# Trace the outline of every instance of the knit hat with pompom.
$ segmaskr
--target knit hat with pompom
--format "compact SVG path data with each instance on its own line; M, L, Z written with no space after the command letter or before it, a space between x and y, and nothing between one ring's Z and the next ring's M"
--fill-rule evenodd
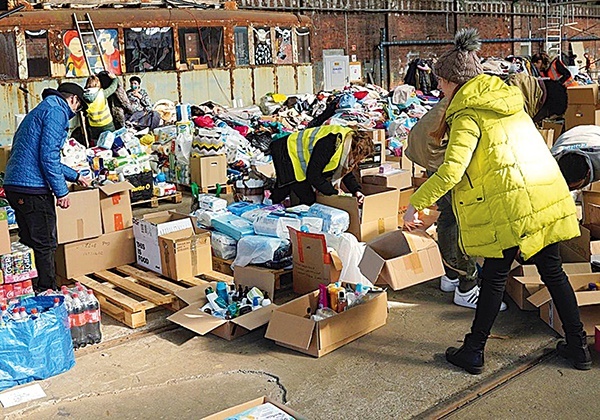
M473 28L463 28L458 31L455 36L454 47L440 56L434 67L435 74L439 77L451 82L461 85L478 75L483 73L483 69L480 58L478 57L477 52L480 48L481 44L477 30Z

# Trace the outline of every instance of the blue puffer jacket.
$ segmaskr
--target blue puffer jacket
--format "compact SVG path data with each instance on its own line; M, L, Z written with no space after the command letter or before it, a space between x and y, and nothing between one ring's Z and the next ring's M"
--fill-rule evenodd
M27 115L21 123L13 139L11 154L6 169L4 185L37 189L50 189L57 198L66 196L69 192L66 181L75 182L78 176L76 171L62 164L60 152L67 138L69 126L69 120L75 115L59 91L52 89L45 89L42 94L43 101L31 111Z

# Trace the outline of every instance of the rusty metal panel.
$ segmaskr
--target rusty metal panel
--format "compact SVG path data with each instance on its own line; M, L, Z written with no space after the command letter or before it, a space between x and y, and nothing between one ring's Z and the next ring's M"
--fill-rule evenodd
M13 135L16 130L15 119L16 114L23 114L26 112L25 107L25 100L24 96L19 89L20 83L16 82L17 83L7 83L0 85L0 89L1 93L0 100L2 104L3 111L0 115L0 145L6 145L11 144Z
M253 69L254 89L254 98L256 103L258 103L261 97L270 92L275 92L275 67L259 67Z
M233 98L238 101L238 106L240 100L242 104L245 107L254 103L253 94L253 72L251 68L238 68L233 70Z
M129 88L129 78L136 75L142 80L141 86L147 91L151 101L154 103L162 99L168 99L178 104L179 99L177 88L178 85L176 72L147 72L138 74L128 73L126 76L126 89Z
M27 100L28 110L32 109L39 104L42 100L41 94L45 88L49 88L56 89L60 83L58 80L46 79L45 80L29 81L25 86L29 92L28 95L20 91L18 94L22 96L27 95ZM82 87L86 85L85 84L86 79L76 79L68 81L70 82L79 83Z
M276 68L277 76L277 92L288 94L297 93L297 85L295 75L295 68L292 66L280 66Z
M211 100L222 105L232 105L231 97L232 99L231 85L230 72L229 70L215 69L202 70L208 74L208 90Z
M315 92L314 87L313 73L313 69L312 65L308 65L304 66L297 66L298 93L311 93Z
M180 73L181 79L181 95L183 103L187 103L198 104L209 100L222 105L231 106L231 97L230 74L228 70L208 69L188 71Z

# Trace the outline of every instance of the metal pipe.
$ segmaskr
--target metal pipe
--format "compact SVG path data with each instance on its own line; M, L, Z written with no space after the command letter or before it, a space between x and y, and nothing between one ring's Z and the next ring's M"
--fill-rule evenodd
M379 44L380 60L380 64L379 68L380 76L380 82L381 86L383 86L384 74L383 68L384 68L385 59L385 55L384 48L386 45L387 41L385 41L387 38L387 33L385 27L381 29L380 28L381 39L380 46Z
M2 19L11 15L25 8L25 5L20 5L15 8L0 14L0 19Z
M391 46L427 45L449 45L454 43L454 40L448 39L446 40L412 40L390 41L383 41L379 44L384 47ZM528 38L499 38L481 39L481 43L498 43L521 42L544 42L546 38L540 37L530 37ZM570 41L574 42L579 41L596 41L600 40L600 37L592 36L587 37L579 37L571 38L563 37L563 41Z

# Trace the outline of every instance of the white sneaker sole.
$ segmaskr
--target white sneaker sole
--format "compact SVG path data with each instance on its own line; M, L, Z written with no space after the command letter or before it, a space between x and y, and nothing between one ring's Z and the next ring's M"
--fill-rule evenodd
M459 295L460 291L456 288L453 303L459 306L464 307L471 309L477 309L478 295L479 293L475 294L471 294L470 296L464 298ZM501 302L500 312L507 310L507 305L505 302Z
M458 278L453 280L444 275L440 277L440 289L444 292L454 292L457 288L459 283L459 279Z

